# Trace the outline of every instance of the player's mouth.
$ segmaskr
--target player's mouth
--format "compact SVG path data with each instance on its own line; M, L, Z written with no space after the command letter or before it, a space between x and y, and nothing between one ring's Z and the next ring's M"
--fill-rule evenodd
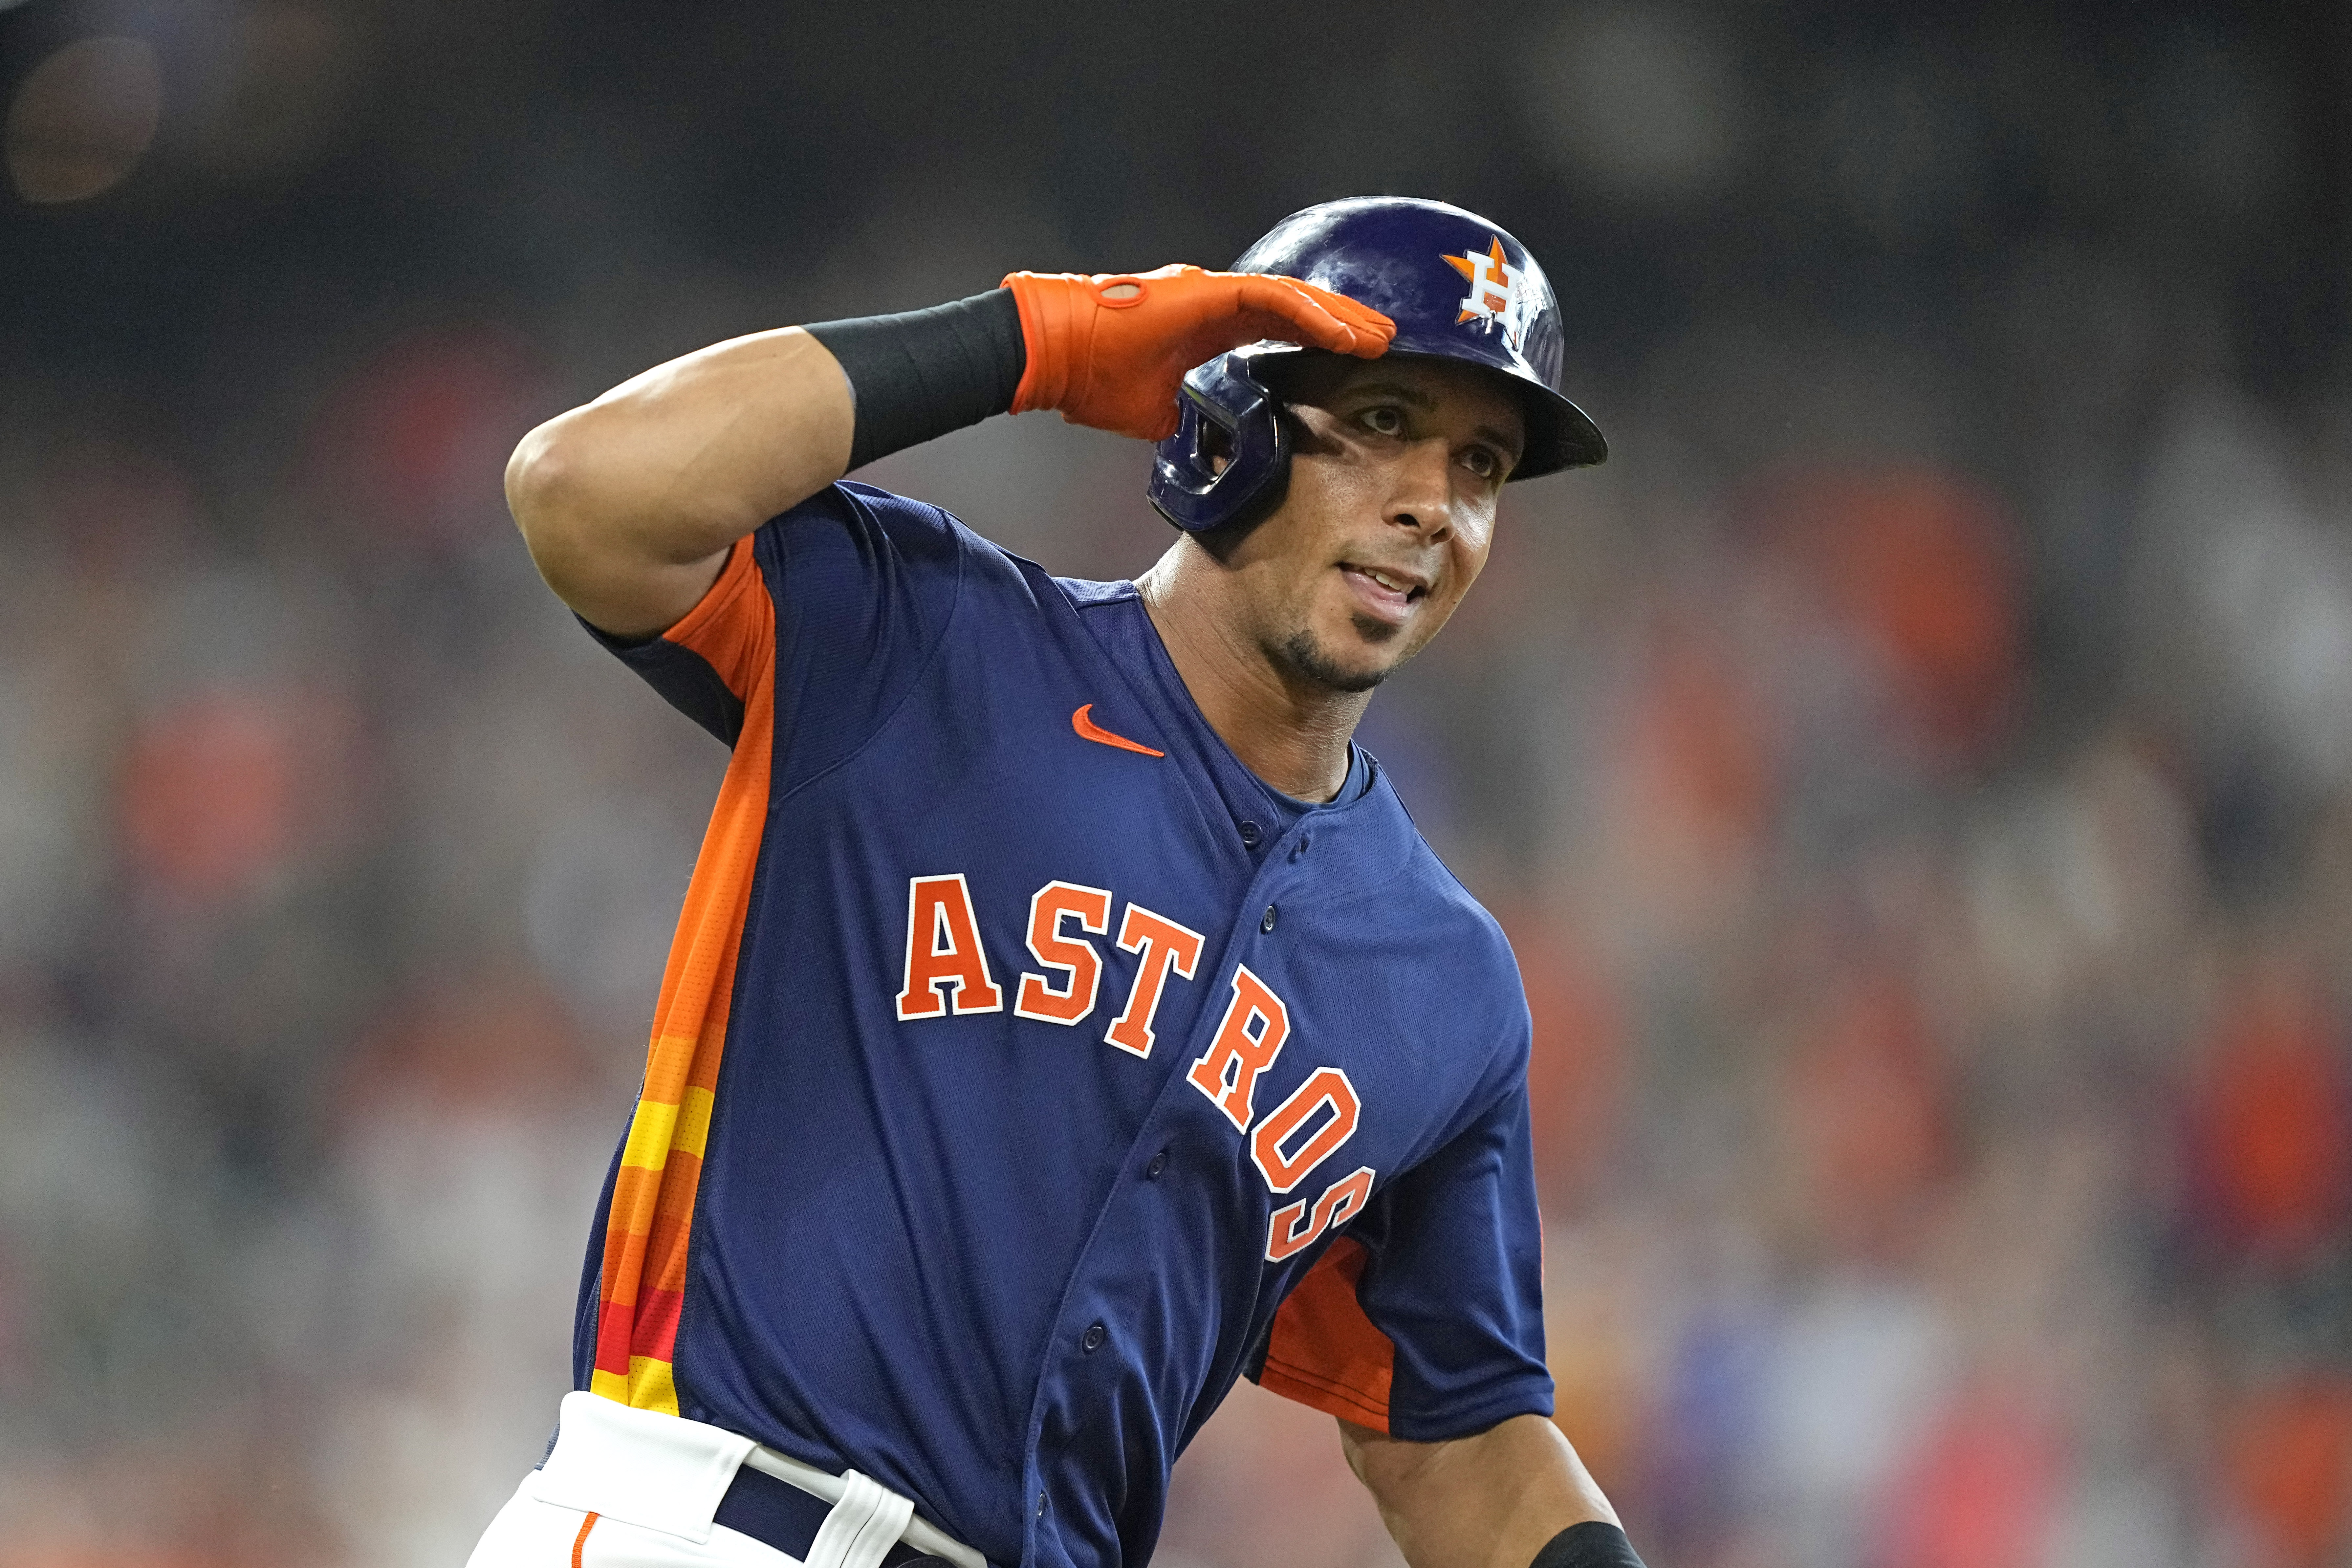
M1360 606L1378 619L1401 626L1410 614L1411 606L1429 592L1428 583L1420 574L1392 568L1378 568L1343 562L1339 568Z

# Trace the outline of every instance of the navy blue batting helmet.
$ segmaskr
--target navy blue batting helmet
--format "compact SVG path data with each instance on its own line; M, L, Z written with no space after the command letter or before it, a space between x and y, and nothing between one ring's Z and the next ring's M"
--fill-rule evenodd
M1247 249L1231 269L1295 278L1370 305L1392 318L1398 330L1388 354L1437 357L1485 366L1508 377L1523 396L1528 442L1512 480L1603 461L1607 444L1591 419L1559 390L1563 339L1558 304L1545 274L1515 237L1473 212L1435 201L1380 195L1328 202L1291 215ZM1181 387L1179 431L1159 444L1148 495L1156 509L1180 529L1199 532L1234 521L1257 502L1279 496L1290 449L1276 396L1253 368L1276 356L1304 353L1297 344L1267 341L1228 353L1188 373Z

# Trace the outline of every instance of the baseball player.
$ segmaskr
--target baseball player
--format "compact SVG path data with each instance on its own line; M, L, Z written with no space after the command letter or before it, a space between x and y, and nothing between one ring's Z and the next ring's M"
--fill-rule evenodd
M1500 930L1434 858L1353 730L1375 686L1440 629L1484 564L1504 482L1602 459L1600 432L1559 391L1560 319L1545 275L1509 233L1465 210L1426 201L1366 197L1295 214L1223 272L1010 276L1000 289L929 310L757 333L658 366L529 434L508 473L513 510L545 579L614 655L733 751L669 953L640 1094L601 1198L579 1298L574 1372L550 1451L482 1538L479 1568L1139 1564L1152 1555L1173 1461L1241 1375L1324 1411L1414 1568L1624 1568L1640 1561L1549 1413L1525 1075L1530 1023ZM1135 582L1066 581L997 548L941 510L840 477L889 452L1005 411L1041 410L1159 444L1149 494L1180 536Z

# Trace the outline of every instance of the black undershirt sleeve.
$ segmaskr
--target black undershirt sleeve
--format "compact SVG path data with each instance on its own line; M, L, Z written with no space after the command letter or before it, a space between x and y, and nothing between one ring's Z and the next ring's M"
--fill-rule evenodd
M967 299L913 312L816 323L804 328L840 362L852 390L856 413L849 469L1009 410L1027 362L1017 306L1011 289L1002 288Z
M1560 1531L1539 1552L1529 1568L1643 1568L1643 1561L1633 1551L1622 1527L1600 1521L1587 1521Z

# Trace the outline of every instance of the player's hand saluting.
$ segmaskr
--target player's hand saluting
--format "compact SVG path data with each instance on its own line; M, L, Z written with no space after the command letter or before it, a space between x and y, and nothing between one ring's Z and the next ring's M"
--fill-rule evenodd
M1371 359L1385 352L1396 331L1390 317L1353 300L1293 279L1176 265L1144 273L1099 275L1012 273L1003 280L1016 300L1028 359L1011 412L1059 409L1069 422L1149 440L1162 439L1178 430L1178 386L1187 371L1232 348L1269 338Z

